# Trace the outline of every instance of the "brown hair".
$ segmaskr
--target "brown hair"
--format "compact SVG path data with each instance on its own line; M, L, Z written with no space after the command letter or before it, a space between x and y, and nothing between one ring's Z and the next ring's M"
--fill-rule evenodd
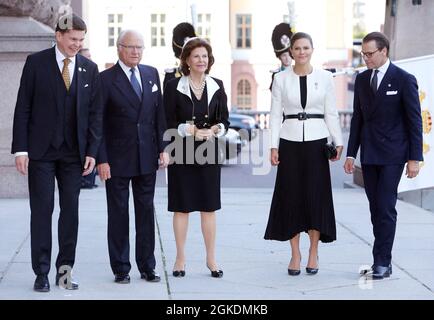
M212 53L212 49L209 43L205 40L201 38L192 38L192 39L186 42L182 50L180 58L181 64L181 70L184 75L189 75L190 73L189 67L187 64L187 60L193 50L197 48L203 47L207 50L208 56L208 67L206 71L204 72L207 74L210 72L211 68L215 61L214 57Z
M83 19L78 16L75 14L69 14L61 17L60 17L55 29L56 32L59 32L64 33L69 31L70 30L75 30L87 32L87 28L86 24Z
M290 43L291 43L290 46L292 49L294 45L297 40L301 39L305 39L309 40L310 43L313 49L313 42L312 38L309 34L302 32L298 32L293 35L292 35Z
M383 33L379 32L372 32L368 34L363 38L362 42L365 43L372 41L374 41L376 42L376 46L380 51L385 48L387 48L387 57L389 54L389 41L388 39Z

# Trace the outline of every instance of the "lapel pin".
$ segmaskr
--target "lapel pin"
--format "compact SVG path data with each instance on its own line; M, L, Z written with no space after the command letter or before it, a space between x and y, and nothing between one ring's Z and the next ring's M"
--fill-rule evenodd
M315 88L316 91L318 88L318 84L316 81L314 84Z
M152 85L152 81L150 79L149 84Z
M391 87L391 84L388 84L388 87Z
M85 84L84 88L85 86L85 88L89 86L88 84Z

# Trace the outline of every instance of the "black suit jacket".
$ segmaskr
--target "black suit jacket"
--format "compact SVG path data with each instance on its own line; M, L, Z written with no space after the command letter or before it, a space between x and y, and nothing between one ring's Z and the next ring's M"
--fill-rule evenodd
M165 112L162 103L162 98L158 71L151 66L139 65L142 87L142 96L141 101L135 93L129 80L118 63L101 74L103 93L104 115L104 133L98 156L97 163L109 163L111 170L111 176L129 177L152 173L158 169L158 163L159 153L163 152L166 144L163 140L163 135L166 128Z
M60 71L56 62L55 47L28 56L23 71L14 116L13 130L12 153L27 151L30 159L38 160L42 158L47 151L53 139L55 133L57 116L59 109L64 107L64 101L58 96L56 86L63 85L58 75ZM97 65L81 55L76 55L76 67L72 81L77 77L77 101L76 105L77 123L77 135L80 157L83 163L86 155L96 158L102 131L102 105L100 87L100 79Z
M370 81L372 70L367 70L357 76L355 84L354 102L347 156L356 157L360 145L361 148L361 163L369 165L383 165L402 164L410 160L423 160L422 147L422 120L417 81L415 77L390 62L390 64L375 95L370 88Z

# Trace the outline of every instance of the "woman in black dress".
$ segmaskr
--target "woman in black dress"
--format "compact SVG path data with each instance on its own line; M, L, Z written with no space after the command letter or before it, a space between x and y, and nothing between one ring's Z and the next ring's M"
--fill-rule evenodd
M164 91L164 99L168 128L175 132L170 147L174 148L171 153L171 164L168 168L168 210L174 212L173 223L177 252L173 275L177 277L185 275L185 245L187 233L189 212L200 211L202 232L206 248L206 264L211 272L211 276L221 278L224 272L218 268L215 257L216 220L215 211L221 209L220 196L220 166L218 156L218 138L224 135L229 125L228 118L227 100L222 81L211 77L208 74L214 62L211 46L206 40L199 38L192 38L185 43L180 57L183 76L169 81Z
M332 74L327 71L313 68L310 62L313 51L312 39L307 33L297 33L292 36L290 51L296 64L287 71L276 74L272 89L272 102L270 114L271 144L271 163L278 166L275 186L268 223L264 238L274 240L285 241L290 240L292 255L288 268L288 275L300 275L301 253L299 247L300 231L309 233L310 245L306 269L307 274L316 274L318 270L318 241L331 242L336 240L336 230L330 176L329 162L325 154L325 145L330 135L337 148L337 154L331 161L339 161L343 147L343 143L336 103ZM286 117L282 124L282 111Z

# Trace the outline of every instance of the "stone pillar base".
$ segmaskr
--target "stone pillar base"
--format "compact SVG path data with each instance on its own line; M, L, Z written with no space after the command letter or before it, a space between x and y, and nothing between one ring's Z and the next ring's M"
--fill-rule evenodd
M29 54L49 48L54 44L54 31L45 25L28 17L16 17L0 16L0 98L0 198L17 198L28 197L27 177L20 174L15 170L14 156L10 154L12 139L13 116L22 72L26 58Z

